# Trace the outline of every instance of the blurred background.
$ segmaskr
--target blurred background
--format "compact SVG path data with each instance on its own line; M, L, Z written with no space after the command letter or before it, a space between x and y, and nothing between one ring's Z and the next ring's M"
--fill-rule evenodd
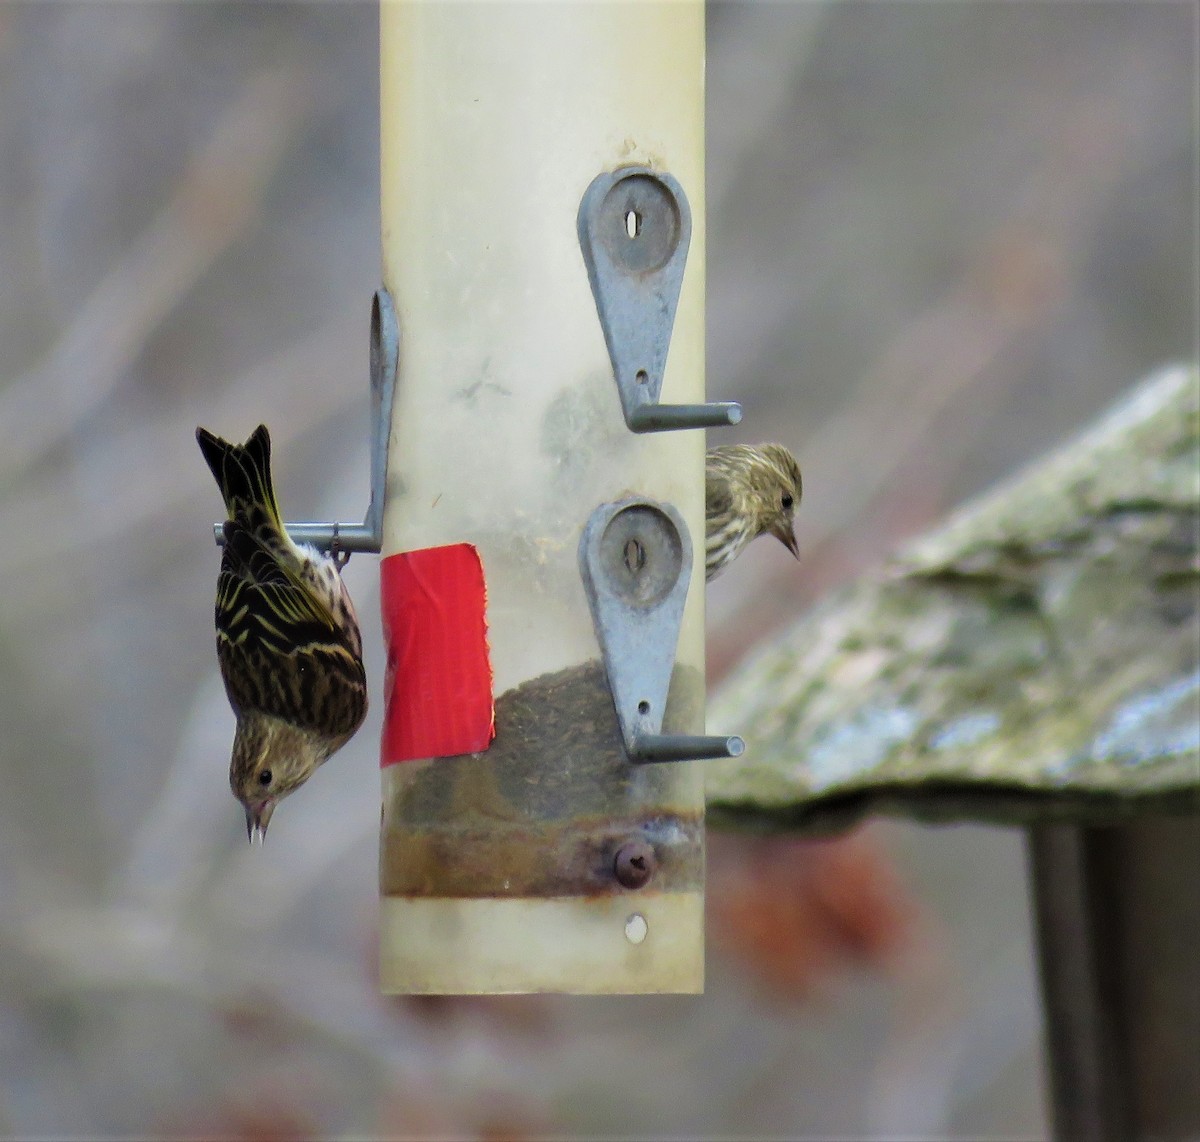
M379 700L363 732L251 850L225 780L233 722L217 676L211 625L218 496L191 437L197 422L236 437L269 420L285 509L291 517L360 519L367 500L367 326L378 275L377 13L372 5L3 3L0 9L0 547L0 1136L469 1137L1038 1138L1047 1128L1022 836L1015 831L873 822L840 839L711 838L709 984L703 998L382 999L374 981ZM1156 365L1196 354L1196 5L1188 3L847 3L709 4L709 396L746 405L740 439L779 438L800 455L806 478L798 567L777 544L758 544L709 591L712 685L753 645L967 497L1059 441ZM363 618L375 695L383 672L375 562L356 556L346 574Z

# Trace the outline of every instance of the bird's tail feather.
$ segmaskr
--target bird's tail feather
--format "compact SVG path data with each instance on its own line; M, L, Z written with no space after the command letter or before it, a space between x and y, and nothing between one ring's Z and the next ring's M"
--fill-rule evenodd
M270 438L266 425L260 425L243 445L232 444L202 428L197 428L196 437L205 459L217 482L231 520L240 520L252 527L259 523L265 514L265 522L282 531L283 525L274 492L270 464Z

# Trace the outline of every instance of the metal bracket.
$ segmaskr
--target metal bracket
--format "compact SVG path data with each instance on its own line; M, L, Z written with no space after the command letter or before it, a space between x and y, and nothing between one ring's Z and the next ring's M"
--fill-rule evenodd
M745 748L741 737L665 734L661 732L692 565L692 546L684 520L673 506L644 499L629 499L596 507L583 530L579 550L580 569L627 753L633 762L655 762L739 756Z
M684 190L672 175L641 166L630 166L596 176L583 196L577 220L578 236L629 429L637 433L733 425L741 421L741 407L735 401L694 405L658 404L691 235L691 213Z
M390 294L384 287L375 292L372 305L370 342L371 423L370 427L371 469L370 500L363 523L288 522L285 526L291 539L298 544L306 544L348 559L353 552L378 553L382 546L382 529L393 402L399 355L399 326ZM218 547L224 544L223 523L214 524L214 533Z

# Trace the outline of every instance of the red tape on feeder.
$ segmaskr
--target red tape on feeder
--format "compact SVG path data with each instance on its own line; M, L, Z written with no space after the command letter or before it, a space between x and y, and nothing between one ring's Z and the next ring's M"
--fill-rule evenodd
M381 747L381 766L409 760L456 755L486 750L494 736L494 703L486 621L486 587L481 559L475 547L464 543L388 556L381 564L381 606L387 657L384 724Z

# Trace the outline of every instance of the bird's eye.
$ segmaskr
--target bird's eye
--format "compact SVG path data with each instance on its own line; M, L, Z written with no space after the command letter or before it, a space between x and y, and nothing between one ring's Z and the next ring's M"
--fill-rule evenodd
M784 493L781 502L783 510L790 510L793 506L794 501L792 495L788 493Z
M274 778L270 769L263 769L258 776L259 783L263 786L269 786Z

